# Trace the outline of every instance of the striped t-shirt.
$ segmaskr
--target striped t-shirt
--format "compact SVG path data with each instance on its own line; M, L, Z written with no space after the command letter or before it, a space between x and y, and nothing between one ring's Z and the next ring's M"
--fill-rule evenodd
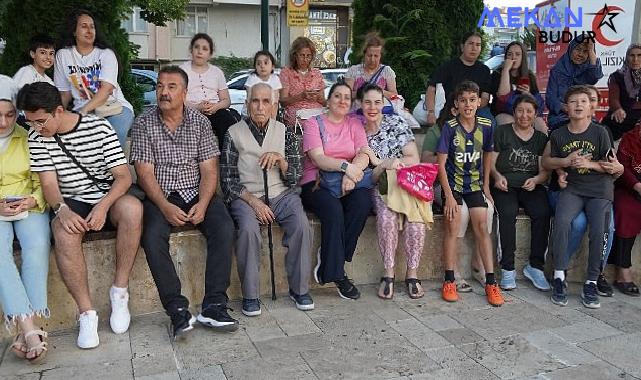
M80 116L78 123L71 131L57 134L69 153L96 178L103 180L114 181L113 176L109 170L117 166L127 164L126 158L118 141L116 133L105 119L92 115ZM53 137L44 137L31 128L28 139L31 161L31 170L35 172L56 171L58 183L62 196L90 204L96 204L104 197L109 190L109 184L101 184L100 187L85 174L64 152Z
M456 118L446 122L443 127L437 149L438 153L447 154L448 156L445 166L449 184L452 190L464 194L483 190L483 152L493 152L493 134L491 120L477 116L475 128L470 132L466 131Z

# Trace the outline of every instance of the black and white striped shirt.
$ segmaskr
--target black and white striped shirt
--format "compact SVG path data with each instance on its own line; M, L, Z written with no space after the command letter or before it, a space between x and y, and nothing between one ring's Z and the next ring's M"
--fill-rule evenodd
M109 170L117 166L128 164L115 132L107 121L94 115L80 116L79 121L71 131L57 134L69 153L95 177L99 179L113 181L113 176ZM109 189L109 185L103 184L99 186L87 176L84 171L75 164L59 146L54 137L44 137L31 128L28 141L30 152L31 170L35 172L56 171L59 188L64 198L70 198L90 204L96 204L105 196Z

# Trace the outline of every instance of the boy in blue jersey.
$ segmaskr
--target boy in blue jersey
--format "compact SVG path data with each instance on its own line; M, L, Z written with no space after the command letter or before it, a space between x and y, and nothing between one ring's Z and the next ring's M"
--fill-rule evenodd
M485 289L488 302L494 306L501 306L504 302L492 269L494 267L491 238L487 230L487 199L492 200L489 189L490 163L490 155L493 150L492 121L475 115L480 103L480 90L478 85L470 81L464 81L457 86L454 96L458 116L444 124L437 149L437 155L444 208L445 230L443 241L443 263L445 271L445 279L442 289L442 298L450 303L458 300L454 275L457 256L457 233L460 221L460 207L464 200L468 207L475 237L480 248L481 259L486 270L486 282Z

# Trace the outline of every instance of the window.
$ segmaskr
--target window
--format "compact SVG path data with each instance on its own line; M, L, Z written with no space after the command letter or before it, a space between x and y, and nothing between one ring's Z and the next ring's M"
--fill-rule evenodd
M143 92L147 92L154 91L156 88L156 83L153 79L143 75L135 73L131 74L133 75L135 81L142 90Z
M176 36L186 36L191 37L197 33L207 33L208 29L208 20L207 7L199 6L187 6L184 18L176 21Z
M122 21L122 27L129 33L148 33L148 25L146 21L141 17L141 10L139 7L135 7L133 11L128 18Z

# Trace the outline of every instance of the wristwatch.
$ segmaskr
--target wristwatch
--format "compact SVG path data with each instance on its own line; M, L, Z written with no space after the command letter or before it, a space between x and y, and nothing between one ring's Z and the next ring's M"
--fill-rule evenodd
M348 167L349 163L346 161L342 162L342 163L340 167L341 172L345 173Z
M58 215L59 211L60 212L63 207L69 207L64 202L60 202L55 204L52 206L52 209L55 215Z

